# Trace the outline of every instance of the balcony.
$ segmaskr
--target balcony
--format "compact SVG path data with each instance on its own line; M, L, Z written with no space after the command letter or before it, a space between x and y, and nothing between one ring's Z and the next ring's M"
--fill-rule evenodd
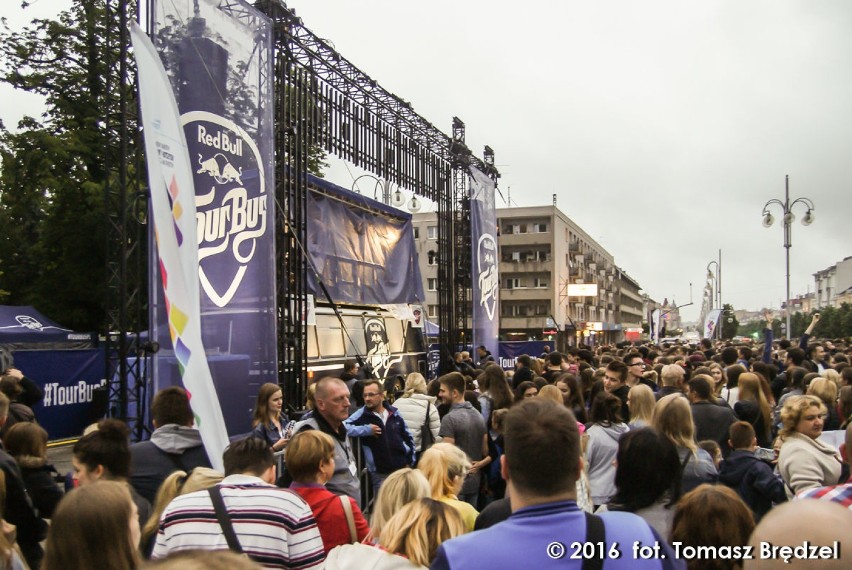
M551 266L551 262L548 258L547 261L520 261L516 262L500 261L499 270L501 275L516 273L545 273L550 274L552 268Z
M527 288L522 287L509 289L501 287L500 292L500 299L504 301L507 300L523 301L530 300L551 300L553 297L553 291L549 288L535 288L531 287Z

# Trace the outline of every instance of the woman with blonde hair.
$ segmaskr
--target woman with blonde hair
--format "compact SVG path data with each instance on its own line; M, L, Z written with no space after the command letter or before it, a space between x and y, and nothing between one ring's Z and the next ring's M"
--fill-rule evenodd
M415 372L409 374L406 379L403 395L394 402L395 407L407 426L413 437L415 448L418 455L423 451L422 430L425 426L431 434L433 442L439 441L440 418L437 408L436 397L426 395L427 387L425 379L422 374Z
M628 425L632 429L649 426L651 425L656 401L653 391L647 384L638 384L629 389L627 400L627 404L630 411L630 421Z
M335 469L335 444L331 436L318 430L307 430L294 436L288 445L285 460L286 467L293 480L289 488L304 499L311 508L325 548L326 553L336 546L364 540L370 532L367 522L354 499L348 496L339 496L326 489L325 485L333 476ZM342 501L349 502L348 510ZM352 536L353 528L356 536Z
M387 523L380 535L380 548L359 544L341 546L332 550L326 559L324 567L328 570L360 570L364 568L405 570L427 568L433 562L439 546L445 541L465 533L465 526L460 514L450 506L430 498L426 497L411 502L401 508Z
M273 452L281 451L285 448L289 440L290 434L287 430L291 428L288 417L283 412L283 392L277 384L271 383L264 383L258 391L253 417L252 426L255 436L267 442Z
M565 406L564 398L562 392L556 386L552 385L546 385L539 391L538 396L543 398L548 399L561 406Z
M471 462L465 453L459 448L454 445L446 443L438 443L424 453L418 465L418 469L422 471L430 485L431 497L436 500L443 502L455 508L462 515L467 531L472 531L478 512L473 506L458 499L458 494L471 467Z
M818 439L822 433L826 410L821 400L814 396L804 395L790 397L785 402L781 412L782 428L778 438L782 441L779 453L778 469L787 486L788 497L792 497L803 490L837 484L841 474L841 460L837 450L832 446Z
M175 497L189 493L210 488L223 480L223 474L210 468L196 467L188 473L181 470L176 471L169 475L161 485L157 493L151 514L141 531L142 540L141 547L145 558L150 558L158 531L160 518L168 505Z
M387 521L405 505L415 500L431 496L431 488L423 472L417 469L404 468L394 472L387 477L380 488L374 504L370 521L371 531L365 542L376 541Z
M135 570L140 563L137 548L140 538L137 510L125 483L106 480L77 488L66 495L57 508L48 533L45 558L42 566L42 570L61 570L67 568L85 568L103 570Z
M666 436L676 445L681 463L682 479L682 491L686 493L703 483L715 483L718 478L718 473L712 458L706 451L698 447L694 438L695 428L690 406L687 398L680 394L671 394L660 399L656 404L653 417L653 427Z
M739 376L738 385L738 400L734 405L734 411L738 418L751 424L754 428L759 447L767 448L771 447L771 408L766 398L758 375L747 371Z
M826 418L824 422L823 431L831 431L840 429L841 422L838 413L837 401L838 393L837 385L832 381L826 377L820 377L812 380L807 389L807 394L814 396L820 399L826 408L827 412Z

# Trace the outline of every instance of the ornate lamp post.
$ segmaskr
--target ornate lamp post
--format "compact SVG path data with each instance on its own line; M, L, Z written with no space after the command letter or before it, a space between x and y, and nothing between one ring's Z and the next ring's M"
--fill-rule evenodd
M814 220L814 203L807 197L797 198L791 202L789 195L789 175L785 175L785 197L783 202L778 199L771 199L763 206L763 227L770 227L774 222L774 218L769 210L770 205L777 204L782 208L783 215L784 239L783 246L786 252L786 337L791 338L790 276L791 225L796 220L791 208L800 203L807 208L805 215L802 220L802 225L809 226Z

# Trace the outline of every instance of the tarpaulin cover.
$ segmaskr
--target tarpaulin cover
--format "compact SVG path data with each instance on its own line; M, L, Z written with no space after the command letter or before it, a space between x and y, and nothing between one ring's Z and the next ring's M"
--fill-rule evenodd
M310 176L307 209L309 223L307 249L311 264L320 275L334 302L347 304L366 305L404 303L424 303L423 286L418 264L410 215L320 179ZM308 291L321 301L326 298L312 270L308 274Z
M32 306L0 306L0 344L12 349L19 348L88 348L94 346L97 339L95 333L81 333L62 326L44 316Z

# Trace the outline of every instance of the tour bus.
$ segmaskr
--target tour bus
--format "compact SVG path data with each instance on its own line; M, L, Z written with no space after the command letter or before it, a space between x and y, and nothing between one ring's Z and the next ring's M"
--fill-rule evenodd
M405 376L412 372L422 372L426 377L426 352L422 327L418 328L412 320L398 318L391 311L379 306L351 306L339 307L342 323L330 305L318 302L314 312L316 323L307 327L308 366L307 373L309 381L328 376L341 376L345 360L356 360L358 355L372 370L374 376L383 379L399 375Z

